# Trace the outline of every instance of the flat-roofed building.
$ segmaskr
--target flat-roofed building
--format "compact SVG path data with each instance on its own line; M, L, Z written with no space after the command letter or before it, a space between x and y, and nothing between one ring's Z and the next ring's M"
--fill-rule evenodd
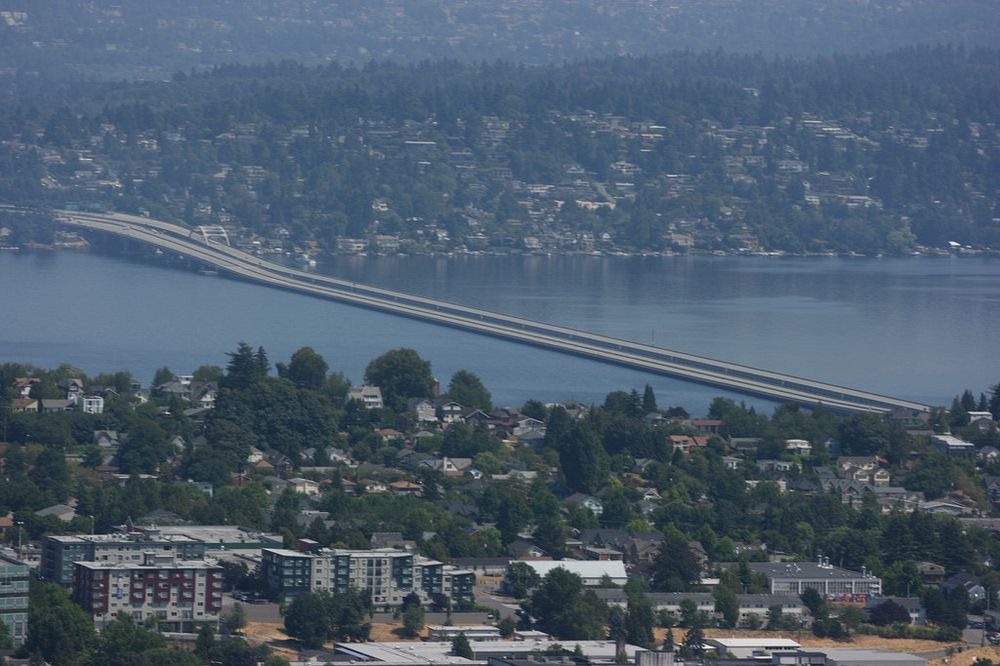
M203 561L185 561L154 552L145 552L140 562L78 562L74 564L74 575L72 591L73 600L92 616L96 627L101 629L123 612L127 613L137 622L156 619L159 630L169 632L194 633L198 624L217 624L222 608L223 584L223 571L220 566Z
M547 638L535 640L469 641L474 654L474 662L500 665L501 663L519 659L537 659L539 654L547 654L569 657L578 647L586 662L592 664L614 664L619 654L615 641L601 640L558 641ZM452 654L452 643L448 641L427 641L423 642L390 642L336 643L335 652L343 661L352 660L356 663L367 662L377 662L381 666L418 666L459 664L468 665L472 662ZM642 652L642 648L626 643L624 650L628 663L634 663L637 653Z
M543 577L553 570L560 568L580 576L584 584L590 586L596 586L607 580L617 585L624 585L628 580L624 562L620 560L525 560L524 563L531 567L539 576Z
M724 657L729 654L738 659L747 659L772 655L776 653L787 652L794 653L802 646L792 639L776 638L734 637L732 638L706 638L704 644L712 648L717 652L719 657Z
M500 631L498 627L490 625L428 625L428 640L433 641L450 641L462 634L470 641L497 641L501 640Z
M827 648L812 648L807 651L803 649L802 653L813 654L822 654L826 659L825 666L926 666L927 660L921 656L884 649L836 648Z
M790 594L799 595L806 589L814 589L828 599L864 601L870 596L880 595L882 590L881 579L863 568L860 573L834 566L824 559L821 563L805 562L786 562L782 563L764 562L752 562L748 564L754 572L762 573L767 577L771 594Z
M184 535L152 535L140 533L124 534L74 535L46 536L42 542L42 559L40 573L43 579L67 586L73 584L74 562L99 562L104 563L141 562L146 551L172 555L184 560L204 560L206 550L204 542Z
M13 640L15 647L20 647L26 638L28 621L29 591L29 565L19 559L0 553L0 618L6 626Z
M411 593L416 593L423 603L432 602L438 594L455 602L472 601L476 573L404 551L389 548L368 550L320 549L309 553L284 549L262 549L261 569L270 591L291 598L307 592L345 592L351 589L366 592L376 608L394 608L402 605L404 598Z

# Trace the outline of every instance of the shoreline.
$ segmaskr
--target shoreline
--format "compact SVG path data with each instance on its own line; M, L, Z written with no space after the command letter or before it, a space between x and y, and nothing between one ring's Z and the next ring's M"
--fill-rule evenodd
M368 259L422 257L443 258L474 257L529 257L552 258L585 257L605 259L664 258L780 258L901 259L1000 258L1000 251L966 249L957 251L929 248L925 248L907 254L820 253L758 252L746 252L700 251L681 253L669 251L657 252L594 251L590 252L530 252L514 251L466 250L386 253L382 252L323 252L320 256L324 258L364 258ZM86 252L91 250L91 244L85 240L75 242L63 242L50 244L30 243L23 245L0 245L0 252L49 252L63 250ZM285 251L269 253L257 253L258 256L295 257L297 252Z

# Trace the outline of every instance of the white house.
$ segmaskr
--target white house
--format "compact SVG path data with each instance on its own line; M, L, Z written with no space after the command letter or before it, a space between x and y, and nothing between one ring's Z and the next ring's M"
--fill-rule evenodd
M314 481L299 477L289 479L290 485L296 493L303 494L309 496L314 496L319 494L319 484Z
M352 387L347 394L347 401L356 400L361 402L366 409L380 409L384 407L383 398L379 387L371 386L363 386L359 387Z
M90 414L102 414L104 407L104 398L99 395L86 395L79 399L79 403L81 407L82 412Z
M786 442L786 450L793 454L802 455L810 455L812 451L812 447L809 441L801 439L788 439Z

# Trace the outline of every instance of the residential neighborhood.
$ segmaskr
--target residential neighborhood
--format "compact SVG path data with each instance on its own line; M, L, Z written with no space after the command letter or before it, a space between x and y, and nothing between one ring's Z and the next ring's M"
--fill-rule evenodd
M677 407L659 408L652 390L611 391L603 405L525 403L521 408L496 408L476 375L462 370L443 388L412 350L392 350L371 363L357 389L328 371L318 354L303 347L272 376L265 351L241 344L225 369L203 367L186 376L161 371L152 386L120 374L88 378L66 366L50 372L13 364L4 365L6 442L0 444L8 489L3 536L11 566L59 587L99 630L120 621L120 613L178 634L231 630L233 604L260 599L257 624L301 633L293 608L325 596L399 618L412 607L465 617L476 640L499 641L509 628L588 641L605 637L603 626L648 610L648 631L808 631L820 637L876 631L885 617L907 618L899 634L954 643L977 612L983 636L999 626L988 606L998 587L991 561L998 538L998 428L987 396L957 398L951 410L904 423L872 415L844 416L786 407L767 418L721 398L700 418ZM545 599L558 589L583 603L571 631L545 609ZM15 647L26 643L27 596L6 620ZM633 628L627 642L653 646L652 634ZM807 507L810 515L784 526L777 521ZM503 626L494 630L476 619L484 613ZM36 495L16 495L18 485L37 488ZM293 407L308 397L313 409ZM361 624L344 629L365 636ZM691 659L693 645L677 648Z

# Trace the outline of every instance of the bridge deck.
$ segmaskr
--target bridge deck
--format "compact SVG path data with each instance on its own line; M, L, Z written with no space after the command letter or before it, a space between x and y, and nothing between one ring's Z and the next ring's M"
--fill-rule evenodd
M57 218L65 224L124 237L188 257L240 278L382 311L655 373L677 377L734 391L781 401L792 401L844 411L900 412L925 413L931 409L927 405L803 378L548 324L311 273L272 263L227 245L199 242L190 238L191 229L156 220L123 214L98 214L58 211Z

